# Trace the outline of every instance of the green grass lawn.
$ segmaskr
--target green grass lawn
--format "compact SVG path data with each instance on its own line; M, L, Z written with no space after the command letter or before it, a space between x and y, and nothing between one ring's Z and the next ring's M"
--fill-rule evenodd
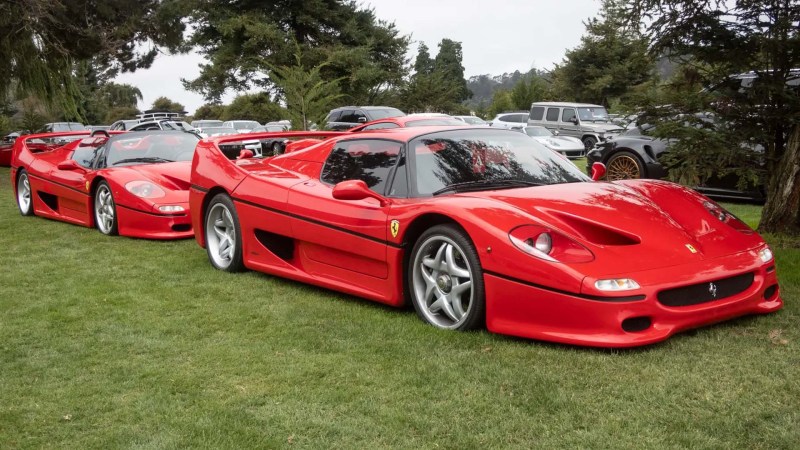
M593 350L504 337L483 332L461 333L439 331L422 323L411 311L390 309L359 299L257 273L230 274L213 270L195 241L161 242L105 237L95 230L18 214L5 167L0 170L0 392L0 448L260 448L293 447L328 448L800 448L800 249L775 249L785 308L776 314L741 319L679 335L662 344L631 351ZM758 207L737 205L738 214L751 223L758 218Z

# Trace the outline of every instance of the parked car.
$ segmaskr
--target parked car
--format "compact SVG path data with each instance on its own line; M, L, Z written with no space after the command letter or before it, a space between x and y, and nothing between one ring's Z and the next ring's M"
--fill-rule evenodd
M20 214L27 216L35 215L88 227L95 227L105 235L120 235L153 239L173 239L190 237L192 233L188 212L189 177L191 162L199 138L195 134L173 131L145 131L138 133L125 133L92 137L87 133L40 134L21 137L21 145L16 146L12 162L11 179ZM55 138L78 138L66 145L44 150L36 149L34 141Z
M381 119L404 116L406 114L396 108L381 106L346 106L331 110L325 120L326 124L326 129L333 130L346 130L361 124Z
M5 136L0 141L0 165L5 167L10 166L12 154L13 145L16 140L22 134L19 132L12 132Z
M489 126L513 129L521 129L527 125L529 112L525 111L519 111L515 112L510 112L497 114L489 123Z
M86 126L81 123L75 122L56 122L54 123L48 123L44 125L41 129L37 130L37 133L65 132L72 131L79 131L86 130Z
M597 161L606 165L607 169L606 176L608 180L638 179L643 178L661 179L667 177L667 171L659 160L668 150L669 142L649 135L653 130L653 126L644 124L632 127L616 138L600 143L587 153L587 168ZM693 188L706 195L721 200L744 200L756 202L765 202L765 186L749 184L743 191L738 188L738 177L731 174L723 177L712 177L703 184Z
M623 348L660 342L681 331L745 315L773 312L783 307L772 251L757 233L709 199L685 187L656 179L597 183L572 164L518 131L470 127L449 128L415 127L360 133L344 133L323 141L315 140L277 157L229 159L219 148L234 136L200 141L192 166L190 208L197 243L206 249L211 266L231 273L249 268L399 307L411 303L419 316L430 325L449 331L487 327L491 332L582 345ZM604 167L597 165L594 179L601 177Z
M140 123L139 119L130 119L126 120L118 120L112 123L109 130L114 131L126 131Z
M165 120L146 121L140 123L127 130L133 132L137 131L158 130L171 130L193 132L197 130L188 123L184 121Z
M574 137L557 135L544 127L536 126L526 126L521 130L544 146L552 150L562 154L570 159L578 159L584 157L586 152L583 142Z
M611 121L605 108L599 105L580 103L550 102L537 102L532 104L527 124L534 126L543 126L554 132L558 131L559 135L577 137L583 142L586 150L590 150L598 142L604 141L620 134L623 130L621 126Z
M227 127L231 127L235 129L240 133L248 133L253 131L262 126L259 122L248 120L232 120L230 121L225 121L221 126Z
M373 130L410 127L431 126L466 126L465 123L446 115L426 115L419 114L415 115L410 115L381 119L360 125L349 130L351 132L369 131Z
M192 127L203 130L201 129L212 127L223 127L223 121L217 120L204 119L202 120L193 120L191 123Z
M473 126L488 126L489 124L488 122L476 116L466 115L459 115L455 116L451 116L454 118L461 121Z

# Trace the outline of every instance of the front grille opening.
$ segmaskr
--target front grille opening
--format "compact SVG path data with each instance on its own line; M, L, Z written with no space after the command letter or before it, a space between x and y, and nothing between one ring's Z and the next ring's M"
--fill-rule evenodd
M769 300L770 300L776 295L778 288L778 286L779 285L775 284L770 286L765 290L764 295L764 299Z
M771 273L775 271L775 266L773 265L771 266L769 266L766 270L767 273Z
M172 230L178 232L190 231L191 229L191 224L176 224L172 226Z
M694 305L719 300L736 295L748 289L752 284L754 280L754 274L751 272L735 276L667 290L659 292L657 296L659 303L668 306L674 307Z
M652 322L650 317L643 316L624 319L621 325L623 330L630 333L643 331L651 327Z

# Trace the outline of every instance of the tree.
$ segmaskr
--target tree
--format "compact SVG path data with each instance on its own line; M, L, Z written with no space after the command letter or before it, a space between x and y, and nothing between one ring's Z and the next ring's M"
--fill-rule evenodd
M76 63L92 60L96 67L106 71L133 70L151 65L160 48L177 49L182 42L185 26L181 20L180 0L117 0L113 2L88 0L13 0L0 3L0 65L0 98L12 84L22 97L33 93L58 108L67 117L81 117L80 99L84 97L76 77ZM151 42L148 50L141 53L139 43Z
M246 94L238 96L228 106L222 107L221 115L208 118L217 118L221 120L233 120L242 119L255 120L262 123L283 119L286 115L285 109L271 99L269 93L265 92L251 94ZM195 119L199 119L196 112Z
M400 35L394 25L377 20L372 9L362 9L356 0L324 1L282 0L230 2L212 2L204 0L188 0L195 28L189 43L197 46L210 62L202 66L200 76L193 80L183 80L186 88L202 93L208 101L218 101L227 89L242 91L255 87L274 92L275 85L271 77L273 67L290 67L296 64L295 55L299 46L304 67L316 67L327 62L320 72L321 79L329 81L341 79L340 88L346 102L369 103L391 89L401 85L407 70L405 56L409 38Z
M513 104L513 109L522 110L529 110L532 103L545 100L550 94L550 83L535 73L526 76L515 85L511 91L510 98Z
M797 1L777 0L704 0L632 0L627 13L631 19L648 18L647 36L652 40L651 53L658 55L671 55L691 67L704 85L713 87L701 96L693 96L694 108L699 103L704 111L713 111L719 124L716 131L732 146L724 150L697 146L697 151L727 151L731 161L744 159L738 150L752 147L741 143L761 144L764 148L764 178L767 190L767 200L762 212L760 231L800 234L800 94L794 85L799 75L793 68L800 67L800 5ZM750 82L742 84L743 77L731 76L747 72Z
M487 113L487 118L490 119L500 113L510 111L515 109L510 91L506 90L496 90L493 96L491 103L488 108Z
M308 70L303 66L301 54L297 51L295 65L291 66L273 67L271 77L282 93L283 99L286 105L287 113L292 123L292 128L296 130L308 130L312 124L323 125L323 121L336 100L342 96L339 92L338 80L324 81L321 75L321 70L325 67L325 63L316 66Z
M599 18L593 18L585 22L586 32L581 39L581 43L577 48L567 51L565 58L553 71L554 88L559 99L600 104L607 106L616 99L624 95L634 86L648 82L654 75L654 60L648 52L649 41L640 32L638 22L623 11L621 5L624 0L603 0Z
M463 57L461 43L446 38L439 42L439 51L434 61L434 72L440 74L445 81L455 87L456 91L455 101L461 102L470 98L472 94L467 87L466 81L464 77L464 68L462 64Z
M434 70L434 61L431 59L428 47L424 43L420 43L418 47L418 51L413 68L416 75L427 75L431 74Z
M224 105L211 103L207 103L197 108L197 109L192 116L194 120L202 120L206 119L221 120L226 109Z
M152 109L156 110L172 112L181 113L185 113L185 107L181 104L173 101L166 97L162 96L153 101Z

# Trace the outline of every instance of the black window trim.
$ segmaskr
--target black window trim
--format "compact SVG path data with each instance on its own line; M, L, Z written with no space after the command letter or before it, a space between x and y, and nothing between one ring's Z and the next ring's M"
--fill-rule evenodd
M407 142L385 138L370 138L358 137L360 138L344 139L335 141L328 152L328 154L318 176L319 181L332 189L337 183L331 183L322 179L322 175L324 172L331 154L339 143L349 143L363 141L385 141L400 144L400 149L397 158L393 167L391 167L387 175L383 192L375 192L387 198L408 198L406 197L388 197L386 193L390 190L394 182L394 178L398 163L403 159ZM407 193L410 188L410 183L408 188ZM406 170L407 174L410 170Z

